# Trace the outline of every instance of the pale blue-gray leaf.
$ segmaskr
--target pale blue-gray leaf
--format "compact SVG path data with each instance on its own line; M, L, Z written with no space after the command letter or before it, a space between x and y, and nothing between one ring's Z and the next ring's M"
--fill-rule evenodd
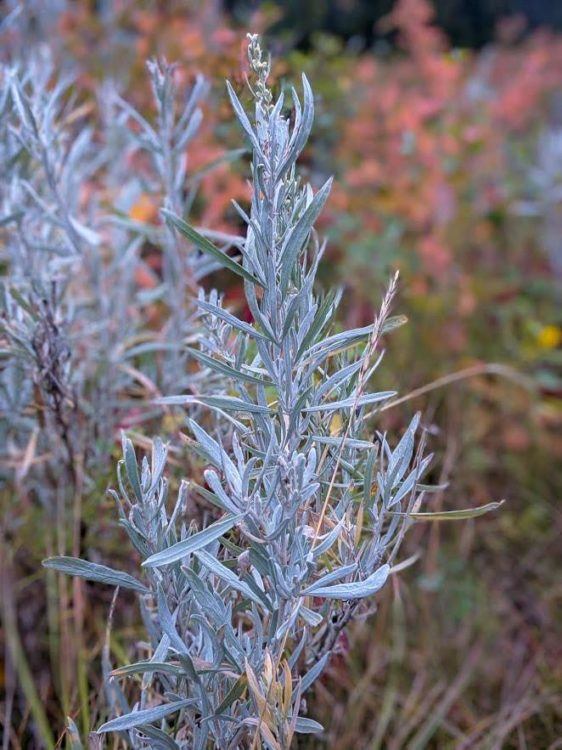
M229 516L218 521L199 532L151 556L141 564L146 567L159 567L170 564L179 560L187 555L203 548L233 528L242 517L242 514L237 516Z
M66 556L57 556L45 559L42 563L43 567L61 572L66 574L109 585L131 589L141 593L147 593L148 589L139 581L127 573L115 570L104 565L94 563L77 558Z
M296 720L295 729L297 733L304 734L314 734L323 732L324 730L323 726L318 722L309 718L303 717L298 717Z
M158 721L170 714L174 713L195 703L194 699L187 699L176 701L153 708L150 708L132 712L126 715L109 721L102 725L97 731L98 734L109 732L127 730L138 727Z
M318 598L335 599L345 601L364 598L377 592L386 583L390 570L390 566L385 564L364 580L351 583L338 584L315 589L312 595Z

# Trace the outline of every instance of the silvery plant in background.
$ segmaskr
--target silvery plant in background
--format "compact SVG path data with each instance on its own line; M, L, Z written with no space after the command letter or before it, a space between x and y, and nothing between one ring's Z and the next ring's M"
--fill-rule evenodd
M249 51L254 109L249 116L229 84L228 91L235 113L253 152L251 171L253 192L250 210L237 206L247 233L233 242L241 261L225 253L181 217L172 202L162 211L170 228L241 279L253 323L244 322L225 307L218 292L200 293L197 303L202 331L190 353L206 373L218 376L212 393L193 384L182 394L161 399L162 404L187 408L190 445L202 468L171 493L166 474L167 447L158 439L153 441L152 456L138 463L133 444L125 435L116 499L121 523L142 561L140 577L74 558L60 557L45 560L46 567L136 591L150 644L150 658L112 670L105 657L107 694L114 717L97 729L100 734L115 732L132 748L288 748L297 734L322 732L322 727L306 713L305 695L324 670L348 621L373 606L373 598L393 574L404 533L427 487L420 483L431 458L423 455L423 440L415 442L420 419L416 415L400 440L392 443L372 425L379 408L394 398L393 390L373 391L368 389L381 361L381 337L404 321L388 316L397 281L393 279L371 326L339 332L332 327L341 292L317 293L315 279L325 248L313 227L330 192L330 180L316 192L298 175L296 163L313 126L313 93L304 75L302 100L291 90L293 112L288 116L283 93L276 100L268 84L269 68L256 37L250 36ZM215 509L215 520L200 529L186 517L186 501L195 496ZM194 409L206 411L205 421L193 418Z
M163 222L159 226L130 219L127 212L142 190L152 194L170 210L186 215L199 181L186 173L186 152L199 129L205 84L200 78L186 95L176 89L173 65L153 61L148 68L156 112L153 125L116 94L114 83L103 84L98 117L91 115L95 102L85 102L71 75L58 75L47 47L38 45L29 58L4 65L0 70L0 161L3 178L0 188L1 261L6 273L1 289L0 333L3 339L3 364L0 380L0 426L5 465L20 465L16 482L29 481L40 497L60 492L50 479L63 488L89 481L89 475L106 465L122 420L146 419L162 413L162 408L138 415L139 394L170 392L171 386L184 388L197 376L188 373L184 341L197 327L194 303L200 279L214 267L197 249L177 239ZM152 289L141 288L136 280L146 244L162 257L162 273ZM157 302L161 306L161 330L149 331L146 310ZM147 152L153 166L141 177L131 163L138 151ZM112 197L117 210L105 208Z

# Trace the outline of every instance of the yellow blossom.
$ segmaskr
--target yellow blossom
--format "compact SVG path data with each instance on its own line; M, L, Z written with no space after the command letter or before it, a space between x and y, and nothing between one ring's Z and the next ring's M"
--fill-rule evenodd
M537 336L537 342L540 347L546 349L553 349L558 347L562 342L562 328L555 325L547 325L540 330Z

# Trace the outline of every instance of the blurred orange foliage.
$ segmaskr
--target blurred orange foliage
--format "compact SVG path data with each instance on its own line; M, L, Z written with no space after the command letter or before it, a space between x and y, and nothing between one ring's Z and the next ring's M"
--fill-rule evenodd
M383 30L396 30L403 53L386 60L367 55L358 60L349 93L351 112L346 114L337 155L345 177L336 187L335 207L359 218L358 230L381 231L386 216L401 220L410 244L417 248L425 275L451 283L451 273L463 267L472 270L476 257L470 250L476 244L484 254L495 249L493 219L495 211L506 211L510 164L506 142L520 131L528 132L544 119L547 96L562 85L562 40L545 32L532 35L515 47L507 40L479 54L468 51L452 51L440 31L432 26L433 11L428 0L400 0L382 23Z

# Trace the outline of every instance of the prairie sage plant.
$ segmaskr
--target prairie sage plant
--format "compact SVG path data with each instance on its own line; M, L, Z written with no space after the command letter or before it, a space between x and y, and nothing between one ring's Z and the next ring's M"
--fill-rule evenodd
M60 705L66 714L80 702L82 727L88 726L87 661L81 644L86 598L70 594L67 580L49 571L45 589L35 580L17 596L10 583L34 568L43 556L69 553L80 557L92 520L92 511L112 467L111 456L123 426L137 429L136 440L143 441L143 424L158 430L169 408L158 405L149 410L141 408L148 398L187 389L200 375L187 367L184 340L197 329L195 304L199 279L214 267L214 261L176 235L165 222L143 218L135 208L142 199L188 215L201 179L188 171L188 151L201 123L201 103L207 86L199 77L187 91L178 85L172 64L153 62L148 65L155 115L142 114L119 96L114 82L104 80L98 102L80 87L78 75L57 62L49 46L21 44L19 56L0 65L0 334L0 467L2 616L16 634L20 623L41 618L38 626L52 677L47 699L39 700L29 680L19 680L47 748L56 745L41 703ZM25 674L23 651L13 638L8 644L9 674ZM18 694L15 712L28 713ZM40 547L35 564L29 551Z
M153 441L152 456L138 463L131 440L123 437L123 459L118 466L119 492L114 493L122 524L142 561L142 578L74 558L60 557L44 561L46 567L136 591L150 643L149 658L107 672L107 690L116 716L98 728L98 733L117 732L133 748L289 748L297 734L322 732L322 725L306 715L305 695L322 673L348 621L373 604L373 597L388 581L412 512L425 489L420 482L430 460L415 441L420 419L417 415L394 446L370 425L379 408L395 397L393 390L371 391L369 387L382 358L381 337L404 321L388 316L397 285L393 278L372 325L337 333L333 323L341 292L318 293L314 283L325 247L313 227L330 193L330 179L316 192L299 177L296 164L313 125L313 93L304 74L302 99L291 89L292 115L286 114L284 94L275 99L268 82L270 67L256 36L250 36L248 50L254 111L248 115L230 84L226 84L233 109L253 152L251 171L253 193L249 212L238 206L247 234L233 241L238 255L227 255L170 209L162 210L169 226L242 280L253 323L244 322L226 309L218 292L200 293L197 302L202 330L192 354L220 386L212 393L196 391L161 399L165 404L210 410L204 427L188 415L189 443L202 462L204 481L185 480L171 503L166 475L166 447L159 438ZM186 518L186 502L194 494L216 509L215 518L200 530ZM127 680L141 676L132 704Z
M1 430L11 453L7 463L17 463L16 456L29 451L29 467L46 465L34 455L44 449L43 432L50 442L47 454L73 478L79 465L87 483L89 467L102 467L114 440L115 432L147 393L168 393L171 386L185 388L194 376L188 374L182 339L194 332L194 306L185 288L196 294L199 281L214 265L191 246L187 251L164 223L159 226L135 218L134 204L138 197L153 196L171 210L188 214L199 181L188 179L186 149L198 131L202 116L200 105L207 85L199 78L183 98L174 83L174 66L153 60L148 66L156 113L154 126L117 94L111 82L106 82L95 126L84 119L95 103L78 101L81 95L69 75L57 77L48 50L41 49L34 57L0 68L0 159L5 177L0 192L1 262L7 272L0 291L0 331L6 363L0 376ZM150 251L159 263L160 273L152 272L142 255ZM114 199L115 211L104 209L109 195ZM162 408L136 418L138 422L162 412ZM145 160L137 170L130 169L136 158ZM158 331L147 321L158 314ZM46 492L47 481L37 492Z

